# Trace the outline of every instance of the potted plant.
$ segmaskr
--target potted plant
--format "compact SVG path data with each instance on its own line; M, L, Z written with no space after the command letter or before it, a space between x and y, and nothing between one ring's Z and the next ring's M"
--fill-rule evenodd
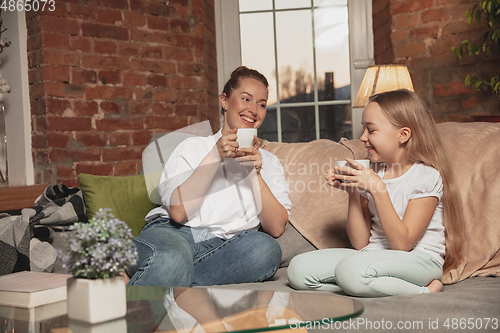
M88 223L76 223L71 228L72 232L67 233L66 240L69 250L62 255L63 267L74 276L67 281L67 294L68 318L89 323L97 323L122 317L126 314L126 301L125 280L122 275L128 266L135 264L138 255L132 240L133 238L130 228L122 221L115 218L110 209L100 209Z

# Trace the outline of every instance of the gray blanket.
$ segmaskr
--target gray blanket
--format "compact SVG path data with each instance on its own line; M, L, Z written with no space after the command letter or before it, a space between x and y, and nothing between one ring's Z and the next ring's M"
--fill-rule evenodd
M86 212L82 193L79 188L69 188L61 183L47 186L44 192L35 202L35 206L31 208L26 208L21 211L21 215L15 217L5 213L0 215L0 275L8 274L19 271L28 270L42 272L52 272L56 258L56 254L51 242L54 230L65 230L76 222L87 222Z

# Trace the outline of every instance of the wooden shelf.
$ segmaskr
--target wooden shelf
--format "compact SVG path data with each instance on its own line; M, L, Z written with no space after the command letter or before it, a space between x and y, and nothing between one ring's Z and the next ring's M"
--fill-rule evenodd
M0 188L0 211L6 211L15 210L32 207L34 206L34 202L44 191L48 185L31 185L33 186L10 187Z

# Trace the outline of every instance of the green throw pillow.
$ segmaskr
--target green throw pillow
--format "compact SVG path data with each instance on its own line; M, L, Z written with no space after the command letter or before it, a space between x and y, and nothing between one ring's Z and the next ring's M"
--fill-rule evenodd
M128 224L131 229L134 236L138 235L146 224L144 219L148 212L157 206L157 205L150 201L143 175L123 176L98 176L80 173L78 176L85 203L88 219L92 218L97 211L101 208L111 208L114 216Z

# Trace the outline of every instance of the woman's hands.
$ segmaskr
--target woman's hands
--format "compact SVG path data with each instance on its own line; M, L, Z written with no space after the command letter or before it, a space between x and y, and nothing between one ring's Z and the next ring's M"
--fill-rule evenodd
M364 190L370 193L379 189L383 190L385 187L382 180L373 170L369 169L352 159L346 157L346 161L352 166L337 167L337 166L333 169L328 170L326 177L327 182L329 185L346 189L353 189Z
M250 148L238 148L236 156L236 161L238 161L242 166L253 165L257 173L259 175L262 167L262 158L261 154L259 150L260 145L260 141L257 136L254 136L254 146Z
M230 129L227 133L222 135L218 140L216 144L217 150L221 159L222 160L226 158L232 158L236 157L236 153L238 149L238 144L236 140L238 135L236 135L237 129Z

